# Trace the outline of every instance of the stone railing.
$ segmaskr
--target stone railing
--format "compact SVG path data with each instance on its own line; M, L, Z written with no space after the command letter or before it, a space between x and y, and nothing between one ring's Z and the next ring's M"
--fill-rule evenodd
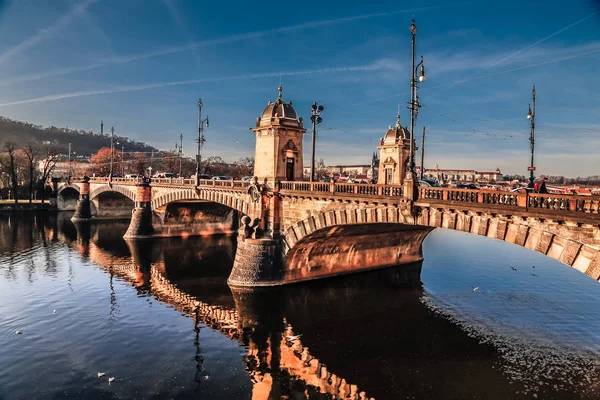
M506 192L487 190L478 190L447 188L428 187L419 187L419 200L425 201L429 200L446 202L471 204L516 207L528 210L537 209L558 211L590 213L600 215L600 197L596 196L558 195L551 194L529 193L524 190L520 192Z
M249 181L225 180L200 179L199 186L209 187L230 188L246 188L253 182ZM195 187L195 179L185 178L151 178L151 184L165 186L186 186ZM142 182L142 178L130 178L112 177L112 183L116 183L134 185ZM109 178L105 177L91 177L89 182L98 183L109 183Z
M596 196L566 195L543 194L539 193L532 193L527 195L527 207L530 208L569 211L591 213L596 214L600 214L600 197Z
M299 192L325 193L354 196L373 196L402 197L402 186L398 185L363 184L323 182L284 181L280 183L280 191Z

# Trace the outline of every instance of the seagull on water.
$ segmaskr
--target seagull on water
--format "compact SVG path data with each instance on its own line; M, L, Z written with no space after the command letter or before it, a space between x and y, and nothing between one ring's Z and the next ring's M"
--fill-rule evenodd
M15 334L18 335L22 334L22 331L18 330L16 330Z
M111 384L115 379L115 377L109 377L108 379L108 383Z
M538 276L536 274L532 273L530 274L533 276Z
M475 292L480 288L478 287L472 287L472 291Z
M103 372L98 372L97 375L98 379L99 378L105 375L105 373Z
M54 314L57 312L55 308L53 311Z

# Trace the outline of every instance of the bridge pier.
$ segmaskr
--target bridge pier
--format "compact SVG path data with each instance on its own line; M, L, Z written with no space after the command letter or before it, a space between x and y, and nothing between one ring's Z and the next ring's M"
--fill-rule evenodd
M149 178L144 178L142 182L136 185L137 189L135 203L135 207L132 212L132 217L129 227L124 236L127 239L142 239L153 238L154 230L152 223L152 215L153 215L151 203L152 197L152 191Z
M72 221L89 221L92 217L91 211L90 192L90 188L89 177L85 176L80 183L80 198L77 204L75 212L72 218Z
M282 264L280 248L278 241L271 239L255 239L239 237L237 247L233 268L228 280L229 286L240 287L275 286L281 284L282 274Z

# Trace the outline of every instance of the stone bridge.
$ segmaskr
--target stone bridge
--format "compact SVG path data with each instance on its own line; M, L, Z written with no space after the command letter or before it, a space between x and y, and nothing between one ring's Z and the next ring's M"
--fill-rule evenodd
M241 224L235 266L229 281L235 285L268 286L326 277L385 266L422 260L421 242L433 228L452 229L508 242L539 252L585 273L596 280L600 278L600 197L538 194L443 188L421 187L416 202L403 198L403 188L396 185L356 184L284 181L273 184L244 181L200 181L198 185L188 179L159 179L143 182L134 179L116 178L111 182L101 178L93 178L86 182L59 185L58 196L70 190L83 191L88 184L91 209L101 210L105 205L118 211L125 207L115 207L116 194L133 209L131 224L126 236L132 239L164 236L153 227L158 217L148 218L143 215L164 214L170 204L192 202L204 204L216 203L236 213L236 223ZM112 193L110 198L102 199L108 193Z
M85 178L76 183L60 183L56 189L58 208L75 208L74 220L127 217L132 219L125 238L140 239L161 236L183 236L238 232L238 248L229 283L236 286L270 286L322 278L393 265L408 264L422 260L421 244L429 232L436 228L453 229L508 242L537 251L585 273L597 281L600 277L600 197L566 195L536 194L426 187L419 187L415 178L406 173L410 134L401 124L399 114L395 127L390 126L381 141L378 184L357 184L303 181L303 120L297 116L291 102L284 102L280 86L278 99L268 104L252 129L256 136L254 181L170 179Z

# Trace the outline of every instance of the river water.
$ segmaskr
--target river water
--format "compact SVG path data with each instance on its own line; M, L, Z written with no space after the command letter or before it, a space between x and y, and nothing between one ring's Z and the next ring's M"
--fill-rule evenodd
M129 243L121 239L128 223L71 224L69 214L0 214L0 399L316 399L349 398L404 399L600 399L600 285L585 275L537 253L510 244L455 231L435 230L425 239L423 265L413 265L253 293L231 290L226 283L235 252L235 240L227 237L167 239ZM406 285L406 276L421 269L421 285Z

